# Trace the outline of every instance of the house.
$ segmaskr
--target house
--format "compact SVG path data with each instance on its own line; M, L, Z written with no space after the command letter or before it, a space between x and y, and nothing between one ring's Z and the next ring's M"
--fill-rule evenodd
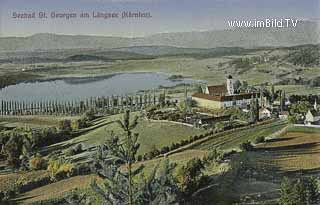
M199 118L198 124L199 123L201 125L208 125L212 124L211 125L216 123L218 122L231 120L230 119L231 116L229 115L225 115L223 116L216 117L212 116L203 117Z
M192 115L187 117L186 120L187 123L190 124L196 125L196 127L209 127L217 123L218 122L225 121L229 121L231 117L231 115L215 116L210 115L206 115L198 113L198 115Z
M280 118L278 119L283 119L284 120L288 119L289 113L288 111L284 111L280 112L278 116Z
M305 118L305 124L308 125L315 125L320 124L320 114L318 113L316 112L318 111L313 110L309 110L306 115Z
M259 110L259 115L261 120L262 119L271 118L272 114L272 110L269 108L263 108Z
M235 94L233 85L234 85L233 81L232 76L228 76L227 80L226 85L221 85L207 86L204 93L194 93L192 96L192 100L196 102L197 106L206 108L211 109L222 109L232 107L238 107L245 108L251 103L251 99L257 94L253 93L245 93Z

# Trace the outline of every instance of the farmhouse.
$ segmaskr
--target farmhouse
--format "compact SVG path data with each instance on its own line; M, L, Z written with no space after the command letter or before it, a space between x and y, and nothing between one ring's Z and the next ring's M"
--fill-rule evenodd
M305 124L310 125L315 125L320 124L320 114L318 113L314 110L309 110L306 115L305 118Z
M272 114L272 110L269 108L264 108L260 109L259 113L260 119L270 118Z
M207 86L205 89L204 93L194 93L192 96L192 100L196 101L197 106L212 109L220 109L232 107L238 107L245 108L250 104L251 100L254 95L254 93L245 93L235 94L233 85L234 85L233 81L232 76L228 75L227 81L226 85L221 85Z
M279 119L283 119L284 120L288 119L289 113L288 111L283 111L279 113Z

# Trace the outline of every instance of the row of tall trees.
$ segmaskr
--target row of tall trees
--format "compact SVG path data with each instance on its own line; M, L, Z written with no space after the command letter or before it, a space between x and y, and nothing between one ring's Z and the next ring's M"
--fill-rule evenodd
M159 103L163 105L166 103L166 94L162 93L158 96L154 93L147 93L149 94L144 94L132 96L115 96L107 97L89 98L85 100L76 101L76 100L67 101L63 101L51 100L35 102L15 101L8 101L2 100L0 104L0 115L15 115L32 114L30 115L39 114L79 114L91 109L95 110L102 109L123 108L138 107L142 107L148 105L154 105Z

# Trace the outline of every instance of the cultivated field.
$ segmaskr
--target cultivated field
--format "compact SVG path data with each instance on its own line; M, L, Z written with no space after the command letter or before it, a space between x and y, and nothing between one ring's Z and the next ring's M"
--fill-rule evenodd
M257 164L260 166L264 165L278 171L283 172L297 172L302 171L311 172L316 171L320 169L320 129L314 128L293 127L288 129L286 133L277 138L271 140L261 145L257 145L258 153L264 153L259 155L257 158Z

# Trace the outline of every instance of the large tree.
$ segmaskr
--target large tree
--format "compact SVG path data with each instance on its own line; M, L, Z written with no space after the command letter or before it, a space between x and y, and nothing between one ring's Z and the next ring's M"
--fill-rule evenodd
M139 178L143 170L143 166L132 168L133 164L137 159L137 154L139 147L138 138L138 134L133 132L138 123L138 118L136 117L131 122L130 117L130 111L126 111L123 120L117 122L122 128L124 132L124 136L120 137L112 132L104 144L98 147L97 154L95 158L95 167L99 176L104 179L104 185L102 186L95 182L92 185L94 190L103 196L104 200L104 204L127 204L131 205L136 204L171 204L176 201L175 187L171 175L167 172L171 172L171 165L167 164L165 173L156 178L156 174L152 174L142 183L138 183L133 180L134 177ZM154 173L159 169L156 167Z

